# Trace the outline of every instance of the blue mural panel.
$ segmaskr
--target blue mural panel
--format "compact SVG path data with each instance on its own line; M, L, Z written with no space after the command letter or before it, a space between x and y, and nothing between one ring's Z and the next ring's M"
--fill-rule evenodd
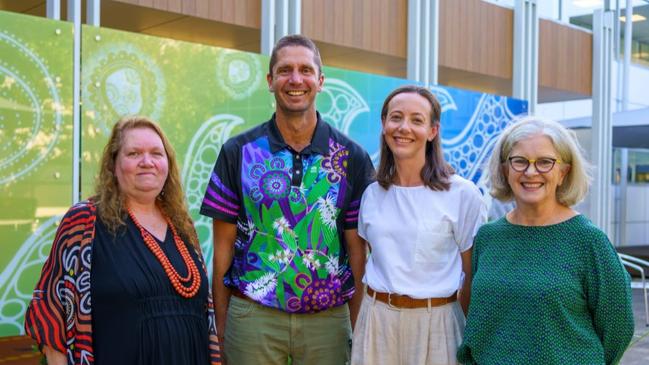
M482 170L501 131L518 115L527 113L528 107L526 101L500 96L442 86L435 86L430 89L437 97L442 107L441 124L442 143L446 160L455 168L458 174L481 185ZM378 164L381 127L380 113L384 99L392 90L400 86L413 83L406 80L325 67L325 87L317 101L319 110L327 120L361 144L370 152L374 162Z

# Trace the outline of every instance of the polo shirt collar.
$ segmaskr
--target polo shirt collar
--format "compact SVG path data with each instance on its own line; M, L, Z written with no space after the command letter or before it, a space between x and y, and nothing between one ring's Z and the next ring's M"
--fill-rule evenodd
M330 127L327 123L323 121L319 112L316 112L317 120L315 130L311 140L311 143L300 152L302 154L310 154L314 153L322 155L329 155L329 147ZM272 153L276 153L283 149L293 150L284 140L276 124L276 115L274 113L269 122L269 133L268 135L270 148Z

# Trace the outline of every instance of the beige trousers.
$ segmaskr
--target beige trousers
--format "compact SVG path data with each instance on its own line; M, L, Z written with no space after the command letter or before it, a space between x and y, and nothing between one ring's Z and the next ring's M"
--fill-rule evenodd
M351 365L456 365L456 351L461 343L465 325L465 318L458 301L441 306L428 308L406 309L400 309L376 300L365 294L353 334Z
M293 314L266 307L237 297L232 296L228 307L224 343L224 357L229 365L285 365L289 364L294 365L345 365L349 363L351 330L348 307L346 304L313 314Z

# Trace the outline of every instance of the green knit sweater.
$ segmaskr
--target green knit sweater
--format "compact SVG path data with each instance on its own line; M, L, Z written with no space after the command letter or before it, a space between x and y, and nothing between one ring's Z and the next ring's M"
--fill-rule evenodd
M629 277L605 234L583 216L579 215L560 223L549 226L522 226L511 224L505 218L483 225L476 236L473 254L473 275L472 294L463 343L457 352L460 363L485 365L496 364L553 365L580 364L617 364L633 336L634 324Z

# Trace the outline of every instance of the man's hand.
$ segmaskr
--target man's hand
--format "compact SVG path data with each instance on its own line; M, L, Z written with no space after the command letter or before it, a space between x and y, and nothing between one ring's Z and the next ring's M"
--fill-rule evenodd
M225 327L227 316L227 310L231 293L230 289L224 285L224 277L230 267L233 259L237 228L235 224L225 222L217 220L213 220L213 240L214 244L213 265L213 280L212 285L214 300L217 334L221 341L221 352L223 353L224 340L225 336Z
M350 316L352 331L355 325L364 293L364 287L362 281L365 271L365 267L367 256L367 245L365 240L358 235L357 229L344 230L344 235L351 269L354 278L355 292L349 302Z

